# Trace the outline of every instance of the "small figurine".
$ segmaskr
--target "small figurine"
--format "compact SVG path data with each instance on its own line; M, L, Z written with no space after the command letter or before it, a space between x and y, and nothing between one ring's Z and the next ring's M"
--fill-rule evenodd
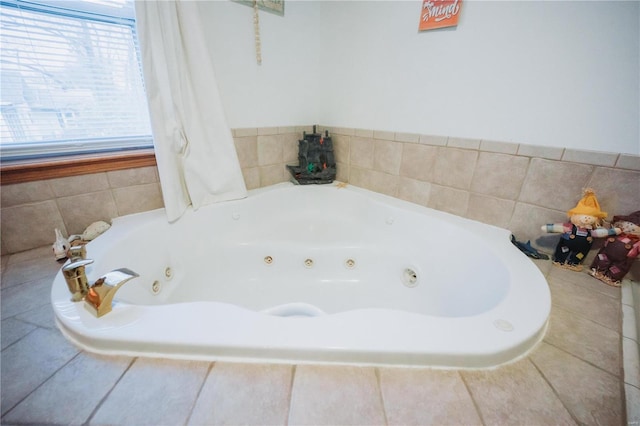
M53 251L55 259L59 260L63 259L67 257L67 251L70 247L70 244L68 240L62 236L62 234L60 230L56 228L55 231L56 239L52 246Z
M591 268L590 275L611 286L618 287L621 285L621 281L630 269L634 261L640 254L640 211L636 211L628 216L614 216L613 221L613 226L621 229L622 233L616 237L609 237L594 259L590 267Z
M606 217L607 213L601 211L593 189L586 188L583 197L574 208L568 211L567 215L570 219L570 223L551 224L543 225L540 229L544 232L563 234L558 243L552 258L554 265L578 272L582 270L582 263L591 248L594 238L600 238L609 236L618 235L622 232L619 228L608 229L599 227L600 221Z
M75 234L71 235L67 238L63 237L59 229L55 229L56 239L52 246L54 254L56 260L61 260L69 257L69 250L71 246L82 245L96 238L110 228L111 225L103 221L98 221L89 225L82 234Z

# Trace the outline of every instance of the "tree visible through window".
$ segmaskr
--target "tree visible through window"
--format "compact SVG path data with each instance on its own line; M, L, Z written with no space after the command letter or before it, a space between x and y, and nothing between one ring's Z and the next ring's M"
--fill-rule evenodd
M1 83L0 102L0 131L2 160L28 157L127 149L152 146L151 131L139 57L132 0L53 1L0 0Z

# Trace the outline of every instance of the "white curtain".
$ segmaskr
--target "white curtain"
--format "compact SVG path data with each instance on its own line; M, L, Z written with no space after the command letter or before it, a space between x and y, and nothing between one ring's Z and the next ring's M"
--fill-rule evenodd
M178 219L191 204L196 209L210 203L246 197L246 190L231 132L226 122L212 64L206 44L197 2L185 0L165 1L146 1L135 1L138 33L142 54L142 62L153 132L156 156L165 206L169 222Z

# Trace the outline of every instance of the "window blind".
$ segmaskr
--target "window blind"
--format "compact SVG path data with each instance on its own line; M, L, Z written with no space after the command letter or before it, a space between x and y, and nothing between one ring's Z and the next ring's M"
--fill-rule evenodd
M135 26L133 2L128 0L43 1L1 0L0 5L0 41L1 49L0 88L0 148L3 160L128 149L153 146Z

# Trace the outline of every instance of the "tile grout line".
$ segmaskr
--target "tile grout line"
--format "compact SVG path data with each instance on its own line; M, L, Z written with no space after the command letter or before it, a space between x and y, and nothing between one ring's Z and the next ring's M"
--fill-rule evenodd
M541 341L571 356L580 360L601 371L607 374L620 381L623 381L623 377L614 374L593 363L592 362L581 357L562 348L546 340Z
M207 373L204 377L192 404L187 417L185 420L184 425L188 425L191 418L193 414L193 411L201 395L203 389L212 371L216 364L216 362L211 362L208 368Z
M79 356L82 351L78 351L75 355L57 369L51 373L48 377L43 380L33 389L27 394L19 401L6 411L1 417L4 418L14 409L45 384L47 382L61 370L64 368L76 358Z
M295 379L297 372L297 365L293 363L292 367L292 371L290 383L289 382L288 409L287 416L285 420L285 425L288 426L290 423L291 409L293 401L293 390Z
M6 347L2 349L0 353L5 351L24 339L25 338L40 328L44 328L39 326L35 326L37 327L32 330L31 330L24 335L19 338L15 341L11 343ZM14 317L12 317L8 318L2 319L2 321L13 318ZM21 320L15 319L19 322Z
M376 382L378 390L378 395L382 410L383 413L384 425L389 425L389 424L386 407L384 400L384 396L382 390L380 375L380 369L376 367L375 369L374 367L374 373L376 377Z
M480 420L483 426L487 424L485 420L484 419L482 412L476 400L473 395L473 393L469 387L467 381L466 381L464 376L460 370L456 370L458 376L461 380L468 394L472 401L472 403Z
M90 414L87 419L82 425L89 425L92 419L102 406L114 390L131 368L138 359L138 357L134 357L126 368L115 382L112 387L108 390L100 401L96 405L93 410Z
M526 357L541 377L547 384L551 389L553 393L556 398L561 404L569 414L574 421L578 424L578 425L582 423L576 417L572 411L565 403L555 388L552 384L547 378L531 357Z

